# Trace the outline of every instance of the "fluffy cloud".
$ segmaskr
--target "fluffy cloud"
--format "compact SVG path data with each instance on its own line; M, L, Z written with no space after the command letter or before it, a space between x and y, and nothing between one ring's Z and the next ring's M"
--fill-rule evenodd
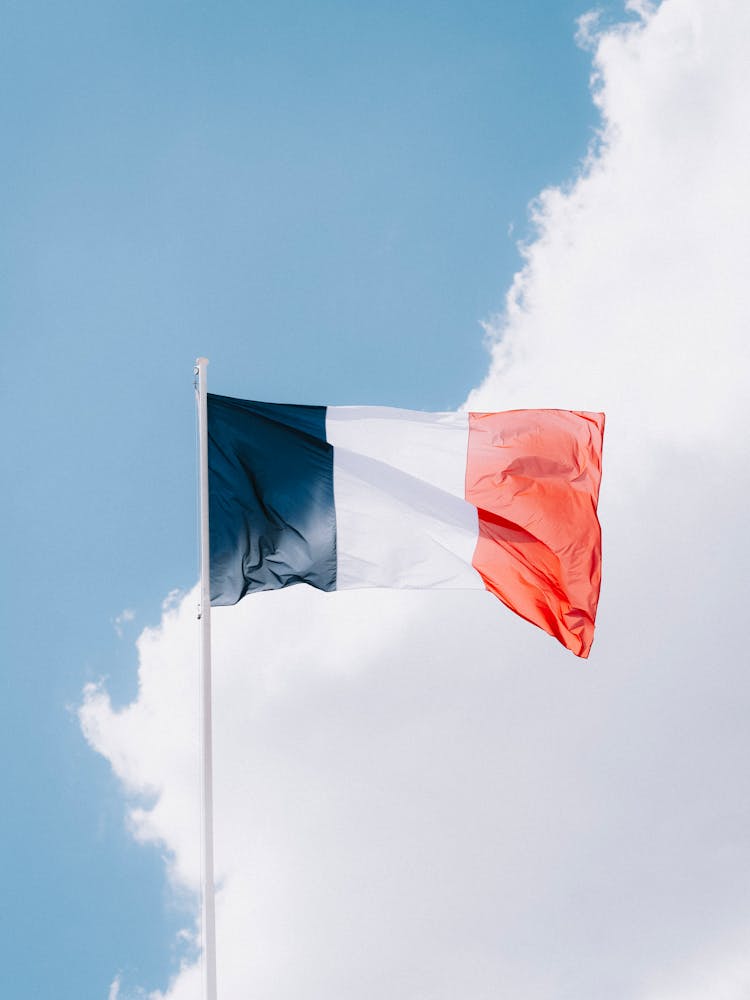
M490 328L498 339L488 380L471 396L472 405L558 400L572 406L596 407L604 397L617 440L639 447L643 441L689 446L719 440L746 410L746 382L739 367L748 360L746 295L748 210L746 177L750 154L746 104L748 10L730 1L667 0L643 27L643 22L602 35L595 52L594 95L603 119L600 145L585 166L584 176L568 190L555 188L542 192L533 211L538 233L526 250L526 263L508 295L506 315ZM631 461L632 453L610 447L610 459Z
M669 0L601 34L587 21L602 134L574 184L542 192L534 209L536 230L501 317L489 325L493 357L487 380L469 396L472 408L544 406L603 409L608 413L602 505L606 567L597 638L590 662L582 664L485 595L361 593L322 595L304 588L255 597L214 617L217 908L220 990L224 996L453 1000L457 997L600 1000L739 1000L750 991L750 819L742 763L750 755L744 568L750 560L744 510L750 474L744 431L748 416L748 274L750 150L747 125L749 7L726 0ZM134 835L166 845L176 886L193 891L199 882L195 593L168 605L159 628L140 635L139 697L116 712L103 688L88 687L80 716L88 740L107 758L133 800ZM188 959L165 995L171 1000L198 1000L200 972Z

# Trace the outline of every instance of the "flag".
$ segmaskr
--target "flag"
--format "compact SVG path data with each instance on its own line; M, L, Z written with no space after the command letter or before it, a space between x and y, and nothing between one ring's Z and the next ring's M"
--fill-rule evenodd
M591 646L601 578L601 534L597 516L604 414L550 409L489 413L465 412L427 413L382 407L285 405L207 394L211 605L233 605L248 593L306 583L324 591L369 587L420 589L477 589L491 592L515 612L551 634L578 656L587 657Z

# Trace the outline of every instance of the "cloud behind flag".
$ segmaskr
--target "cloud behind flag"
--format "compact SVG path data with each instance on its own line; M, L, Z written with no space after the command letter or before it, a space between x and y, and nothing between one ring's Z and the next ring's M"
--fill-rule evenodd
M232 605L250 592L279 589L303 582L325 591L375 587L403 589L486 589L523 617L547 631L579 656L587 656L591 647L601 575L601 541L597 515L604 415L564 410L520 410L497 413L428 413L380 407L327 407L264 403L208 394L209 477L212 605Z

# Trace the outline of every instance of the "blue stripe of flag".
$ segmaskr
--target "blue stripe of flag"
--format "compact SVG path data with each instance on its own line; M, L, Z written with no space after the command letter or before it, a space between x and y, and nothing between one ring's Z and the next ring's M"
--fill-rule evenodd
M304 582L327 592L336 589L336 524L333 485L333 448L326 440L326 407L264 403L208 394L208 442L211 605L233 605L248 593L281 588Z

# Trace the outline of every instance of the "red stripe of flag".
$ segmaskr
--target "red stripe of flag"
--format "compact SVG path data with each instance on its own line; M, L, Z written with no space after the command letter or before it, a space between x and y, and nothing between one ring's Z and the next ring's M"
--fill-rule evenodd
M592 643L601 576L601 534L597 515L604 423L604 414L561 410L518 410L498 413L470 413L465 496L479 511L479 535L472 563L487 588L516 613L558 638L560 642L578 656L587 657Z

